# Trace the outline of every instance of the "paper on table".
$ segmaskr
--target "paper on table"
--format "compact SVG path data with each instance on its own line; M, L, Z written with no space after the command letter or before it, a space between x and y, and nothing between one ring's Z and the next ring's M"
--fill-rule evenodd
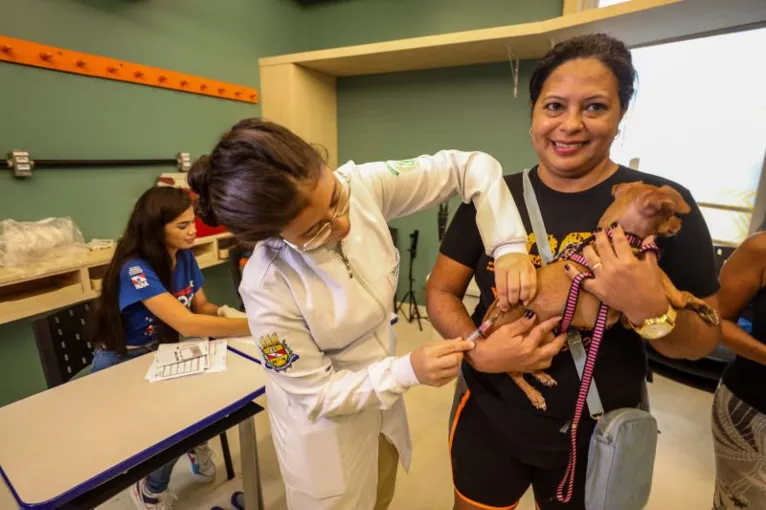
M174 344L160 344L155 354L155 361L158 366L169 365L198 358L207 357L209 349L208 339L194 339ZM207 360L204 361L207 366Z
M207 372L219 372L227 369L227 341L223 339L211 341L204 339L196 339L176 344L161 344L156 353L152 364L147 372L145 379L151 382L170 379ZM162 355L159 351L166 346ZM189 357L196 354L202 354L201 356ZM182 360L174 363L172 359Z
M217 340L210 341L209 348L209 353L210 365L206 372L219 372L227 369L227 347L228 343L226 339L219 339Z
M204 361L208 356L203 357L162 366L157 365L157 360L155 359L146 374L145 379L151 382L176 378L205 372L205 365Z

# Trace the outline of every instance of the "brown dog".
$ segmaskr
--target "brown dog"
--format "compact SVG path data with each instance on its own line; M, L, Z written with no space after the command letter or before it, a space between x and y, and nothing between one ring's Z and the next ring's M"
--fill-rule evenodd
M599 221L598 227L604 230L617 223L626 231L643 239L651 235L665 237L674 235L680 230L682 222L675 214L687 214L691 209L679 193L669 186L655 187L639 181L615 185L611 190L615 200L607 209ZM558 260L537 270L537 295L526 307L520 303L499 317L487 335L503 325L517 320L528 310L535 312L537 321L542 321L563 313L572 282L564 268L565 261ZM697 312L707 322L717 325L719 321L717 313L702 300L685 291L679 291L664 272L660 270L663 289L673 307L677 309L689 308ZM572 327L586 330L593 329L597 317L600 300L583 289L578 300ZM522 373L509 374L535 407L541 410L546 410L546 403L541 393L526 381ZM553 386L557 382L545 372L533 372L533 376L545 386ZM621 313L609 308L607 323L607 328L612 326L621 319ZM581 272L588 269L572 260L566 262ZM486 313L484 320L494 314L497 304L497 299Z

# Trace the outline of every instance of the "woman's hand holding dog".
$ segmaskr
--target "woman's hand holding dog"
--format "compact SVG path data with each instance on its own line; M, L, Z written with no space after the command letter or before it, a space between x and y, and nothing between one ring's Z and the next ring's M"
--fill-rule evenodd
M500 327L486 339L477 341L475 349L466 353L467 360L473 367L482 372L489 373L520 372L532 372L548 368L551 364L552 358L561 350L566 339L566 333L554 336L553 331L560 322L561 317L553 317L535 326L535 317L524 317Z
M583 283L583 289L594 295L610 307L623 313L632 324L640 325L647 319L660 316L668 311L669 303L662 286L657 259L653 252L646 252L641 260L635 256L622 228L618 226L612 232L612 243L604 231L596 233L595 248L588 246L582 252L594 275L594 279L586 279ZM565 269L570 277L574 278L579 271L573 264L566 264ZM651 236L644 240L643 245L653 242L655 237Z

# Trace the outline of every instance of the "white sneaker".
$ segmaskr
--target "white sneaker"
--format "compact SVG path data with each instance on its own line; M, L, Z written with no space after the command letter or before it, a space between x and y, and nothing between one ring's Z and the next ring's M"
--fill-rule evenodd
M191 462L192 473L206 481L214 481L216 474L216 467L213 459L215 452L205 443L198 446L187 454Z
M172 501L177 498L169 490L162 493L151 493L146 487L144 478L131 487L130 495L137 509L142 510L172 510L173 506Z

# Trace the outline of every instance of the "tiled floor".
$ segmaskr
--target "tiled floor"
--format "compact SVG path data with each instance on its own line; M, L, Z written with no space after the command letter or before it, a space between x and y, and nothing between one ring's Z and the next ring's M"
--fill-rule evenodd
M661 430L651 498L647 510L705 509L711 507L712 489L714 473L712 443L709 418L712 396L657 376L650 388L651 405ZM452 399L454 384L441 388L417 387L406 394L414 452L412 467L408 476L400 470L395 497L390 510L448 510L452 508L452 489L449 460L447 452L447 421ZM239 480L225 481L222 458L217 458L219 469L218 479L209 485L196 483L190 474L188 460L182 459L176 467L170 487L178 496L175 508L188 509L233 508L229 502L232 492L242 488ZM267 510L286 510L283 489L265 412L256 417L265 506ZM434 335L428 322L423 322L424 332L418 331L417 324L401 321L398 325L400 353L408 352ZM126 510L134 508L124 493L98 508L113 510ZM234 455L235 468L239 471L237 429L229 431L230 446ZM518 510L535 510L530 493L526 495ZM211 443L214 449L220 451L220 443L216 439Z

